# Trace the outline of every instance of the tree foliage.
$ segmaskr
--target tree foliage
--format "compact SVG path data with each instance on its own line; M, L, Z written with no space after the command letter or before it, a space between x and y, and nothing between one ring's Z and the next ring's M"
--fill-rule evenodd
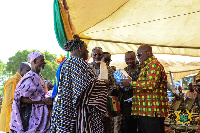
M7 75L6 77L7 73L5 69L6 67L6 64L3 63L1 59L0 61L0 86L4 86L3 85L7 79Z
M46 66L45 64L44 72L43 70L41 73L43 76L45 80L51 80L54 84L56 77L56 72L59 65L58 64L56 60L56 55L54 54L50 54L50 53L46 51L43 53L45 57Z
M3 86L6 80L7 79L5 75L6 74L5 67L7 65L3 63L1 59L0 62L0 96L4 95L3 94Z
M54 54L50 54L50 53L46 51L43 53L41 52L44 55L46 64L43 72L41 72L41 74L44 78L46 80L50 80L54 83L56 76L56 71L58 67L58 63L56 61L56 55ZM28 62L27 56L32 52L38 50L32 50L30 51L26 50L22 50L24 51L19 51L13 56L8 59L6 70L9 74L8 75L9 77L15 74L18 69L20 64L22 63L20 62ZM41 51L37 51L39 52Z
M33 51L24 50L23 51L19 51L13 56L8 59L9 61L8 60L6 70L9 74L10 73L9 77L15 74L18 69L20 64L22 63L20 62L28 62L27 55L28 57L28 53L29 54Z
M0 60L0 76L4 75L3 74L4 64L2 61L2 60Z

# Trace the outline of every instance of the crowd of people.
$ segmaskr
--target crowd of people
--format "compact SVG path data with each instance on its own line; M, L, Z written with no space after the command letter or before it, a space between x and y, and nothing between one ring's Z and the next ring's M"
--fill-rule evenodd
M186 98L194 99L195 100L194 103L195 106L200 107L200 87L198 86L194 86L193 83L189 83L187 87L187 92L185 93L184 94L183 89L180 85L178 88L178 92L179 90L178 95L175 96L175 100L186 100Z
M167 80L167 76L163 66L153 54L151 45L146 44L142 45L138 48L137 53L128 50L125 54L125 62L128 66L123 69L117 71L115 66L110 66L111 58L111 54L105 51L100 47L96 47L91 51L92 63L87 63L88 55L87 45L82 41L78 39L74 39L64 43L64 49L71 52L70 58L63 61L58 68L56 75L57 80L54 86L51 81L44 79L40 73L44 69L46 62L43 54L36 52L31 52L28 56L29 63L22 62L15 76L8 79L4 86L4 93L2 107L0 117L0 131L15 133L44 133L48 132L55 133L61 132L92 133L164 133L164 121L168 114ZM189 94L183 95L180 87L180 97L197 95L191 90Z

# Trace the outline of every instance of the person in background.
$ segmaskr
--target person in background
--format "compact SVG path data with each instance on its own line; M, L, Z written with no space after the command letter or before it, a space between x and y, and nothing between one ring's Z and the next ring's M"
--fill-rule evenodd
M92 49L92 51L91 56L93 60L91 63L89 63L90 66L98 77L99 73L100 75L100 63L103 57L103 51L101 47L96 47Z
M19 67L15 75L11 77L5 82L4 86L4 90L2 106L1 110L0 119L0 131L7 132L11 131L10 130L10 126L9 125L11 118L12 105L14 98L14 93L17 85L20 80L27 72L31 70L30 64L29 64L26 62L22 62L19 66Z
M139 60L141 67L141 71L137 80L138 81L131 81L131 79L122 79L120 83L124 86L132 86L133 88L132 106L132 110L131 114L134 115L139 116L139 129L140 129L142 133L163 133L165 132L164 127L164 122L165 118L168 114L168 109L169 109L168 105L167 88L167 76L166 74L163 66L155 57L152 52L152 48L149 44L144 44L139 47L137 51L137 56Z
M57 78L58 82L54 88L52 97L54 100L51 121L51 125L50 132L53 133L61 132L74 133L100 132L105 132L101 118L101 114L106 114L106 104L107 90L105 82L97 80L97 77L86 61L88 57L88 53L87 46L84 42L78 39L72 39L74 40L67 41L64 45L64 49L71 52L70 58L69 58L62 62L57 71Z
M123 88L122 89L122 96L120 105L121 107L121 112L123 117L122 118L122 132L125 133L134 133L138 132L138 120L137 116L133 116L131 115L131 111L132 103L125 100L132 98L133 94L133 88L129 87L125 87ZM140 73L141 68L139 64L136 64L136 56L134 52L133 51L129 51L125 53L125 61L127 65L124 69L127 73L132 79L132 81L137 81L137 79Z
M47 83L47 88L48 90L45 94L45 98L51 98L52 97L53 89L54 85L53 87L52 81L48 80L45 80L46 85ZM52 110L52 105L49 105L47 106L49 111L49 115L51 118Z
M108 99L109 101L109 96L113 95L116 91L119 86L115 79L113 73L115 72L109 67L107 67L110 63L111 59L111 57L110 53L106 52L103 54L103 51L101 47L96 47L92 49L92 51L91 55L93 59L93 62L90 63L90 66L98 77L100 78L102 75L107 76L107 79L105 79L103 80L107 83L108 89ZM104 126L105 130L105 133L110 133L114 132L114 129L112 125L112 119L111 106L110 102L108 102L107 109L107 116L102 116ZM107 70L107 75L105 73ZM120 129L119 128L119 125L118 128L116 130ZM104 54L105 54L105 58L104 59ZM107 66L104 66L105 63ZM103 73L105 74L102 74Z
M46 63L44 57L41 53L37 52L33 52L28 55L28 59L31 64L31 71L30 71L24 75L18 84L15 91L13 105L12 104L12 109L10 127L10 132L13 133L21 133L30 132L41 133L45 133L49 132L49 115L47 105L52 105L52 101L50 97L45 99L45 92L47 92L47 86L45 82L43 77L40 75L40 71L44 70L44 67Z
M103 52L103 56L101 61L105 62L108 67L110 67L110 62L112 61L111 58L111 54L108 52Z
M52 81L48 80L45 80L45 82L47 85L48 90L45 94L45 98L50 97L52 97L53 87Z
M196 98L197 97L197 93L194 89L194 85L193 87L192 83L189 83L188 87L189 91L186 93L186 97L191 98Z
M106 63L102 62L104 63L103 65L101 62L103 58L104 57L102 48L100 47L96 47L92 49L91 57L93 58L93 62L92 62L89 64L91 69L92 69L99 79L100 79L101 73L103 72L99 71L102 69L100 68L106 67L106 69L108 73L106 76L107 76L107 79L102 79L106 82L107 86L110 86L107 88L108 96L112 91L112 87L111 89L110 83L111 83L113 82L109 80L109 77L111 76L108 75L109 73L107 69L107 66L103 66ZM111 103L107 102L107 115L102 116L102 119L105 131L104 129L104 132L107 133L113 133L112 121L112 117L110 108L110 104ZM106 61L108 65L109 63L111 63ZM106 98L109 99L109 97Z
M200 87L199 86L195 86L195 90L197 93L197 106L200 107Z
M178 90L179 90L178 96L179 100L181 100L185 98L186 98L186 94L182 91L182 87L180 86L178 86Z
M108 75L109 85L108 92L109 96L114 97L115 97L116 101L112 101L115 103L113 104L117 104L115 102L121 103L120 102L119 88L120 89L119 85L115 79L114 76L114 72L115 72L112 67L114 67L113 65L111 68L110 63L112 60L111 59L111 54L108 52L103 52L103 57L101 61L106 63L108 71ZM112 118L113 128L114 129L112 129L114 133L120 133L121 131L121 115L120 110L115 110L117 111L110 111L110 114ZM112 106L111 102L109 106Z

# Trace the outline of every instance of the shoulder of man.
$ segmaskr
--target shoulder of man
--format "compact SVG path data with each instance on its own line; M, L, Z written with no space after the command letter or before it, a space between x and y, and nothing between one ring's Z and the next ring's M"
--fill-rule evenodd
M18 79L17 76L18 78L17 74L14 75L8 78L6 82L4 83L14 82Z
M164 69L164 67L157 58L152 58L154 59L150 62L148 63L151 64L156 64L154 65L159 66Z

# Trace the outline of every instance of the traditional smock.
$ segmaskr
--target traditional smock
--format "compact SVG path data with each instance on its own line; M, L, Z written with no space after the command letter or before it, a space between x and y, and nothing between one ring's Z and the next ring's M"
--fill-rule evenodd
M22 104L20 101L22 96L23 97L27 97L33 101L40 101L44 99L45 99L45 83L42 76L32 71L29 71L29 72L25 74L18 84L14 95L14 99L13 103L11 116L10 129L11 129L18 133L25 133L20 115L20 108L21 108L20 104ZM28 124L26 123L28 125L26 133L44 133L49 132L49 127L48 110L47 105L43 104L32 104L31 109L30 116Z
M98 81L96 80L97 78L93 71L89 66L82 58L75 57L71 57L64 61L59 68L60 72L57 76L59 76L58 81L59 79L57 90L54 87L53 98L55 95L53 106L51 121L51 126L50 133L63 132L71 132L84 133L82 132L88 133L93 132L97 133L104 132L104 130L100 115L101 112L104 113L106 112L106 101L107 103L106 96L107 92L106 87L104 82ZM56 91L56 96L55 94Z
M8 79L5 83L4 86L4 92L2 105L0 117L0 131L7 132L11 131L10 130L10 126L9 125L11 118L12 105L14 98L14 93L17 85L19 81L22 77L20 74L21 73L16 72L16 74Z
M168 107L167 88L167 77L164 68L157 59L153 56L149 58L141 65L142 68L138 78L137 81L132 81L133 90L132 105L132 110L131 114L134 115L143 116L156 117L166 117L168 112Z

